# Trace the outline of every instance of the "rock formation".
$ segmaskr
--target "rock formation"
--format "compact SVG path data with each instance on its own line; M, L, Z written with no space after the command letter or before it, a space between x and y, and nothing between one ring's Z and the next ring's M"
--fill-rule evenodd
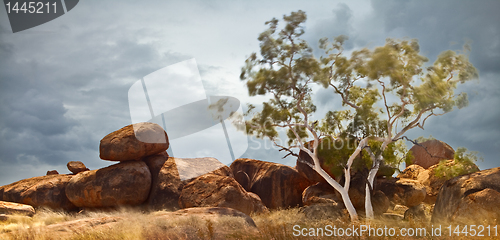
M437 223L448 222L452 222L466 224L499 224L500 214L500 167L498 167L452 178L444 183L439 192L433 212L432 221Z
M415 164L421 166L425 169L427 169L432 166L439 163L442 160L453 159L455 151L447 144L441 141L433 139L435 140L430 140L423 142L418 145L414 145L410 150L412 153L413 159L411 164Z
M76 206L81 207L112 207L124 205L137 205L143 203L148 197L151 186L151 175L147 166L143 161L128 161L112 165L102 169L80 172L71 179L66 187L66 195L71 202Z
M99 149L100 153L100 158L104 160L119 161L136 160L140 160L141 158L159 153L168 149L169 145L168 136L161 126L154 123L145 122L126 126L118 130L107 135L101 140Z
M299 173L293 168L281 164L241 158L234 161L230 167L233 173L244 172L248 175L250 182L249 187L251 192L256 193L262 200L266 207L272 209L293 207L302 205L302 192L312 183L310 181Z

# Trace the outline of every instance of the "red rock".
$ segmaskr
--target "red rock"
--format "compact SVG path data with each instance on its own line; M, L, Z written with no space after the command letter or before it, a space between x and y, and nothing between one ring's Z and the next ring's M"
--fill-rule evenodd
M0 200L5 201L26 204L36 207L46 207L54 209L58 209L71 210L77 208L67 199L65 192L66 186L72 177L72 175L58 174L60 175L51 175L24 179L14 183L0 187Z
M442 160L453 159L455 151L447 144L441 141L437 140L429 140L418 144L422 146L414 145L410 150L413 156L412 164L419 165L426 169L438 163Z
M156 155L150 156L143 159L148 166L152 176L152 180L151 191L147 203L148 206L153 209L163 209L176 210L180 208L178 201L182 188L200 174L204 174L209 173L224 176L228 176L232 177L231 169L214 158L197 158L193 159L185 158L177 158L169 157L167 153L162 153Z
M76 174L85 171L89 171L89 170L82 162L78 161L71 161L67 163L67 166L68 170L74 174Z
M313 183L303 176L295 169L281 164L242 158L234 161L230 167L233 173L244 172L248 175L250 182L249 187L251 192L255 193L261 198L263 203L270 209L285 208L298 206L302 206L302 191Z
M57 170L51 170L47 171L46 175L48 176L49 175L58 175L59 174Z
M168 136L161 126L154 123L144 122L123 127L123 128L109 134L100 141L100 158L104 160L118 161L139 160L144 157L157 154L168 149L169 145Z
M432 218L432 222L443 223L451 222L467 224L498 224L500 217L500 167L498 167L452 178L444 183L439 192L433 212Z
M303 192L302 197L303 204L307 206L307 205L311 205L321 203L330 203L335 204L333 203L339 202L339 200L337 196L336 191L333 187L326 183L319 182L306 188Z
M36 213L33 207L29 205L16 203L10 202L0 201L0 214L12 215L17 214L23 215L32 216Z
M231 177L221 176L213 174L205 174L195 179L186 185L184 187L179 198L179 204L181 208L202 207L225 207L232 208L247 214L255 212L263 212L262 204L255 204L256 199L248 194L238 182Z
M66 195L73 204L79 207L112 207L126 205L137 205L143 203L148 197L151 186L151 175L147 166L143 161L128 161L112 165L101 169L81 172L71 179L66 187Z
M381 190L390 200L396 204L404 205L408 207L416 206L423 202L426 196L426 189L419 181L410 179L400 178L402 179L394 178L389 179L377 179L376 188L377 190Z

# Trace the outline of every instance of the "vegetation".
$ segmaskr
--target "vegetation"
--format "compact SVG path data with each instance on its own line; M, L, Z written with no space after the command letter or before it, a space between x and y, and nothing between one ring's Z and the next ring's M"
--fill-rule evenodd
M319 48L325 52L317 59L313 54L313 50L305 40L300 37L304 34L303 24L307 18L305 12L297 11L283 17L284 23L283 28L279 29L278 19L274 18L266 23L268 29L259 35L260 54L254 53L246 60L240 78L246 82L250 96L259 95L266 95L271 98L264 103L260 111L253 113L255 106L250 106L248 115L253 114L251 119L247 123L247 132L258 137L267 137L274 141L277 146L292 153L292 149L299 149L309 155L314 163L306 163L319 174L340 193L352 220L356 221L358 217L347 193L350 185L351 169L356 158L364 152L369 156L371 163L366 190L365 210L368 218L373 218L373 212L370 198L374 180L381 166L391 162L391 157L386 152L390 145L396 143L397 148L405 145L397 142L406 138L403 134L412 129L418 127L423 129L426 121L430 117L445 114L456 107L461 108L467 106L468 102L466 93L454 94L457 85L478 77L477 69L467 59L468 45L461 51L447 50L441 53L433 64L427 65L428 59L420 54L418 40L401 40L387 39L386 44L371 50L366 48L354 51L348 57L344 53L343 44L347 40L347 36L338 36L331 40L324 38L319 40ZM345 183L343 187L319 165L320 140L324 138L344 139L356 137L357 147L351 151L350 156L338 161L345 178ZM333 94L340 97L343 105L349 109L331 109L323 119L312 119L316 107L312 100L314 85L331 89ZM276 142L280 128L287 130L288 146L282 146ZM311 144L304 144L312 139Z
M469 152L465 147L459 147L455 152L454 158L454 162L448 165L446 160L441 161L438 165L435 170L435 175L438 177L443 178L447 180L455 177L475 172L479 170L475 164L482 157L479 157L477 152Z
M136 240L147 239L244 239L302 239L294 229L307 229L305 233L310 234L311 227L317 233L318 228L324 228L328 225L338 228L359 228L363 225L368 225L368 223L348 223L345 219L334 219L330 218L312 219L307 217L297 208L274 210L268 213L252 215L257 227L248 229L243 219L235 217L224 217L215 222L208 221L195 217L180 219L165 218L156 220L155 216L163 214L165 212L144 212L132 209L124 209L120 211L106 212L98 211L79 214L73 214L46 210L40 211L32 218L21 216L17 216L6 222L0 222L0 239L46 240L55 239L89 240L106 239L132 239ZM435 239L429 234L433 226L430 222L416 221L403 221L386 218L378 218L369 222L371 228L393 228L397 231L404 228L426 228L426 236L403 237L399 236L389 237L385 235L377 239ZM112 225L102 227L98 225L89 228L74 232L70 230L64 231L48 231L46 227L59 223L70 221L101 217L116 218L123 218L124 220L116 222ZM443 236L438 239L467 239L471 236L449 236L443 227ZM332 239L323 231L323 235L308 237L306 239ZM343 235L343 239L366 239L366 232L363 237L358 236L348 237ZM395 214L403 214L405 209L388 211ZM430 216L431 207L426 207L426 215ZM494 239L498 237L482 237L482 239Z

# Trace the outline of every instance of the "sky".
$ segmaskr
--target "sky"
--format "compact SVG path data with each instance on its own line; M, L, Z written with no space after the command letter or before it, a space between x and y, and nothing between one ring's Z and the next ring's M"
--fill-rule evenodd
M16 33L12 32L5 8L0 8L0 186L26 178L45 175L46 171L55 169L62 173L70 173L66 168L67 161L81 161L93 170L116 163L99 159L99 141L109 133L132 123L132 117L130 88L143 79L146 85L152 83L153 73L170 69L174 64L191 63L195 66L187 78L171 78L160 87L166 92L160 97L172 106L168 110L183 106L188 102L199 103L213 96L233 96L239 103L243 112L247 103L260 104L266 97L249 97L244 83L239 80L240 71L246 58L253 52L259 51L258 35L266 29L265 22L301 9L307 13L304 38L316 49L319 38L346 35L350 38L345 44L346 52L367 47L371 49L384 44L386 38L418 39L422 54L434 61L439 53L447 49L460 50L467 41L471 44L470 61L479 71L480 79L458 86L457 92L467 92L470 106L427 120L425 130L413 129L406 135L411 138L430 135L449 144L454 148L465 147L472 151L478 151L484 160L477 163L481 170L500 166L498 156L500 152L500 26L500 1L393 1L387 0L357 1L108 1L84 0L64 15L42 25ZM212 128L197 133L196 137L189 139L179 138L173 151L176 157L213 156L228 143L214 136L224 134L222 123L216 121L209 124ZM247 157L295 166L295 160L272 148L270 143L240 136L226 123L235 157ZM340 107L339 97L324 89L319 89L314 94L319 113ZM196 94L181 88L182 84L196 86ZM229 165L231 158L218 160ZM187 125L193 121L185 119Z

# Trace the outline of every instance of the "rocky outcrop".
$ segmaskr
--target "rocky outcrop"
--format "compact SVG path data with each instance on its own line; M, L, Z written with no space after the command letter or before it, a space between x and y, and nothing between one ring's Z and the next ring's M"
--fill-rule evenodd
M89 171L89 169L80 161L71 161L67 163L67 166L68 170L74 174L76 174L85 171Z
M73 176L61 174L59 175L51 175L24 179L14 183L0 187L0 200L5 201L26 204L36 207L46 207L54 209L59 209L68 210L75 209L75 205L70 202L66 196L65 192L66 186L72 177Z
M425 188L419 181L415 180L402 178L403 179L394 178L389 179L378 179L376 186L376 188L382 191L393 203L403 205L410 207L416 206L423 202L426 196L426 192Z
M247 214L255 212L264 212L266 208L262 208L263 204L255 204L258 200L254 196L250 196L234 178L212 174L205 174L195 179L186 185L184 187L179 198L179 205L181 208L202 207L226 207L235 209Z
M336 204L337 202L342 202L341 200L339 201L339 200L336 194L336 190L328 184L323 182L319 182L315 184L308 187L303 191L302 198L303 204L307 206L310 205L322 203L327 203Z
M430 140L423 142L418 145L414 145L410 150L412 154L413 158L411 164L415 164L421 166L425 169L427 169L432 166L439 163L441 160L452 159L454 158L454 154L455 152L452 147L445 143L441 141L433 139L435 140Z
M119 161L136 160L140 160L141 158L159 153L168 149L169 145L168 136L160 125L153 123L145 122L126 126L118 130L107 135L101 140L99 149L100 153L100 158L104 160Z
M143 203L148 197L151 185L151 175L147 166L143 161L128 161L112 165L101 169L81 172L73 177L66 186L66 195L71 202L76 206L81 207L112 207L124 205L137 205Z
M484 224L498 224L500 217L500 167L485 170L453 178L445 182L439 192L433 212L432 219L433 222L453 222L467 224L481 223Z
M256 193L262 200L266 207L272 209L293 207L302 205L302 193L312 182L303 176L295 169L281 164L241 158L234 161L230 167L233 173L244 172L248 175L250 181L249 186L250 192Z
M301 150L300 149L298 158L296 162L296 170L310 181L314 183L320 182L327 183L326 180L308 165L304 162L307 162L311 164L314 164L313 160L309 155L309 154ZM325 164L324 162L320 157L320 164L324 170L329 168L325 168Z
M192 159L184 158L177 158L169 157L166 152L147 157L143 159L148 166L150 170L152 178L151 192L147 201L147 205L152 209L163 209L176 210L180 208L178 203L182 188L196 177L208 173L224 176L233 176L230 168L221 163L216 158L196 158Z
M409 179L416 180L422 184L426 190L426 196L423 202L430 204L434 204L437 198L437 196L441 187L447 179L446 177L440 177L436 176L436 168L441 165L434 165L426 169L418 165L414 164L409 166L398 175L399 178L403 179ZM443 166L449 168L453 167L456 163L454 159L445 161ZM473 171L471 172L479 171L479 168L475 165L473 163L468 171Z
M36 213L33 207L29 205L16 203L10 202L0 201L0 214L9 215L21 215L32 216Z

